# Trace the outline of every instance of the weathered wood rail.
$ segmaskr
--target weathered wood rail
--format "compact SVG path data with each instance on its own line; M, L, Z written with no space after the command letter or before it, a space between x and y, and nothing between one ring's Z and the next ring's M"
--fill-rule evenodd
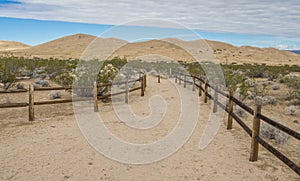
M297 132L269 118L261 113L262 106L261 104L257 104L254 109L253 109L244 103L240 101L233 96L233 92L228 93L223 91L219 89L217 85L212 85L200 77L181 74L175 75L175 82L181 84L182 80L185 88L186 87L186 83L193 84L193 87L197 87L199 91L199 96L202 96L202 92L204 96L203 102L206 103L208 98L214 101L213 106L213 112L216 112L216 106L218 106L224 110L228 113L227 124L227 128L228 130L232 129L232 120L234 119L243 129L251 138L250 155L249 161L257 161L258 157L259 144L265 148L281 161L288 166L295 172L300 176L300 167L293 161L285 155L271 145L260 136L260 122L261 120L268 124L269 124L300 141L300 133ZM238 105L241 108L253 116L253 126L251 130L238 115L233 112L233 108L234 104ZM228 104L224 105L218 99L218 94L228 98ZM189 81L185 78L192 77L194 81ZM214 93L213 95L209 94L209 87Z

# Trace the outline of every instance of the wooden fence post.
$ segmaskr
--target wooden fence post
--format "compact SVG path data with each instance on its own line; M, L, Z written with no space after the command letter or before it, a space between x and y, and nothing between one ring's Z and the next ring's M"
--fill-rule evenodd
M232 125L233 119L231 115L233 111L233 104L234 106L232 98L233 94L233 91L231 90L229 91L229 95L228 110L228 118L227 125L227 129L230 130L232 129Z
M128 103L128 96L129 92L128 85L128 77L126 77L125 86L125 103Z
M98 93L97 82L95 81L93 86L93 90L94 104L94 112L98 112Z
M144 92L146 89L147 85L147 81L146 74L143 75L143 79L144 83L143 81L144 88Z
M199 82L199 90L198 90L199 92L199 96L202 96L202 88L201 90L202 86L202 83L200 79Z
M175 83L177 83L177 73L175 76Z
M35 120L34 113L34 88L32 84L30 84L29 87L29 121L33 121Z
M160 72L158 72L158 83L160 83L160 77L161 79L160 75Z
M216 85L214 91L214 98L213 111L214 113L217 112L218 107L217 103L218 99L218 91L217 93L218 89L218 85Z
M208 95L207 97L208 91L208 85L207 84L209 83L205 82L204 89L204 103L207 103Z
M181 74L179 74L179 85L181 85Z
M260 132L260 120L257 116L258 113L261 113L262 101L260 100L256 100L256 106L254 112L253 125L252 132L251 145L250 154L250 158L249 160L253 162L253 161L257 161L258 157L259 144L258 140Z
M184 75L184 88L186 88L186 75Z
M195 77L193 77L193 82L192 91L195 91Z
M142 76L141 77L141 72L139 72L139 82L141 82Z
M144 96L145 85L146 79L146 75L144 75L142 80L141 83L141 96Z

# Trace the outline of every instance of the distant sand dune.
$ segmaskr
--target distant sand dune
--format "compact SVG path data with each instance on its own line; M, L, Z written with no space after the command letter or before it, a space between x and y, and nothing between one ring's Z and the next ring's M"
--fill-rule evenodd
M198 54L210 52L214 56L216 56L221 63L263 63L273 65L285 64L292 65L300 65L300 55L287 51L283 51L273 48L261 48L246 46L237 47L226 43L214 41L206 40L183 41L181 40L172 38L160 40L152 40L143 42L129 43L124 46L121 46L127 43L127 41L111 38L105 40L107 43L105 49L110 48L110 46L116 46L120 44L121 48L114 52L110 57L116 56L125 57L130 60L142 56L149 54L156 54L168 57L175 60L180 60L188 62L195 61L194 57L189 54L190 51L186 51L186 47ZM4 55L13 54L16 56L49 58L50 57L62 59L75 58L80 58L85 49L97 38L95 36L83 34L76 34L74 35L64 37L32 47L16 42L8 46L9 43L2 44L0 40L0 54ZM199 44L202 48L206 46L208 48L204 49L198 48Z

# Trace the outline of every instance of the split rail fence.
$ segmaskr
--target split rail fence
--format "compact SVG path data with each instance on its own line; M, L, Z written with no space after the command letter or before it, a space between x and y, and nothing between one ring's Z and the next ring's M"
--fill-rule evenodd
M94 112L98 112L98 100L109 98L109 97L124 94L125 96L125 103L129 103L128 102L129 93L134 91L141 90L141 96L143 96L146 88L146 75L142 73L138 79L134 80L130 80L126 79L126 81L113 83L109 83L98 85L94 82L93 86L79 86L71 87L73 86L61 87L45 87L35 88L31 83L28 90L24 89L9 91L10 90L4 91L0 91L0 94L15 93L24 93L28 92L29 102L9 103L0 104L0 108L11 108L28 107L29 114L29 121L35 121L34 112L34 107L40 105L44 105L57 104L74 102L85 101L94 101ZM77 90L83 89L93 91L93 97L72 98L68 99L58 100L36 101L34 99L34 92L39 91L65 90L72 90ZM112 86L114 85L125 85L125 90L123 91L108 94L104 95L99 95L98 90L99 88ZM141 83L140 86L133 88L129 88L128 84L130 83L139 82Z
M213 100L213 112L217 112L218 106L224 110L228 113L227 124L227 128L228 130L232 129L233 118L251 138L250 161L257 161L258 155L259 144L265 148L281 161L288 166L300 176L300 167L288 157L275 148L266 141L260 137L260 124L261 120L268 124L269 124L276 128L293 137L299 141L300 139L300 134L297 132L269 118L265 115L261 113L262 105L260 104L256 105L254 109L253 109L244 103L240 101L233 96L233 92L226 93L220 89L220 86L216 85L212 85L200 77L181 74L175 75L175 82L181 84L183 81L183 86L186 87L187 83L192 84L194 92L196 86L199 92L199 96L204 95L204 103L207 103L209 97L209 99ZM251 130L237 114L233 112L233 107L235 103L237 105L247 112L253 116L253 126ZM219 95L226 97L228 100L226 105L222 104L219 100ZM212 96L209 92L209 87L212 90L213 94ZM187 77L191 77L193 81L187 80ZM160 83L160 78L158 75L158 80Z

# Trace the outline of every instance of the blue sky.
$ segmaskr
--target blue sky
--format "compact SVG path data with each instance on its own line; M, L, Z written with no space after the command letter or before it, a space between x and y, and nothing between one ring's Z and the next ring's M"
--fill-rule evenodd
M21 2L10 0L0 0L0 4L21 4Z
M31 45L35 45L64 36L79 33L84 33L97 36L112 37L133 41L139 38L156 38L175 37L186 40L202 38L226 42L237 46L244 45L248 45L262 47L275 47L283 49L300 49L300 5L300 1L294 1L292 0L287 2L266 0L262 1L255 0L251 1L242 0L234 2L230 1L217 0L208 2L199 0L194 0L186 2L177 0L171 0L167 2L163 2L155 0L140 1L120 0L88 0L84 1L72 0L54 0L50 1L40 0L0 0L0 40L8 40L19 41ZM121 25L116 28L114 25Z

